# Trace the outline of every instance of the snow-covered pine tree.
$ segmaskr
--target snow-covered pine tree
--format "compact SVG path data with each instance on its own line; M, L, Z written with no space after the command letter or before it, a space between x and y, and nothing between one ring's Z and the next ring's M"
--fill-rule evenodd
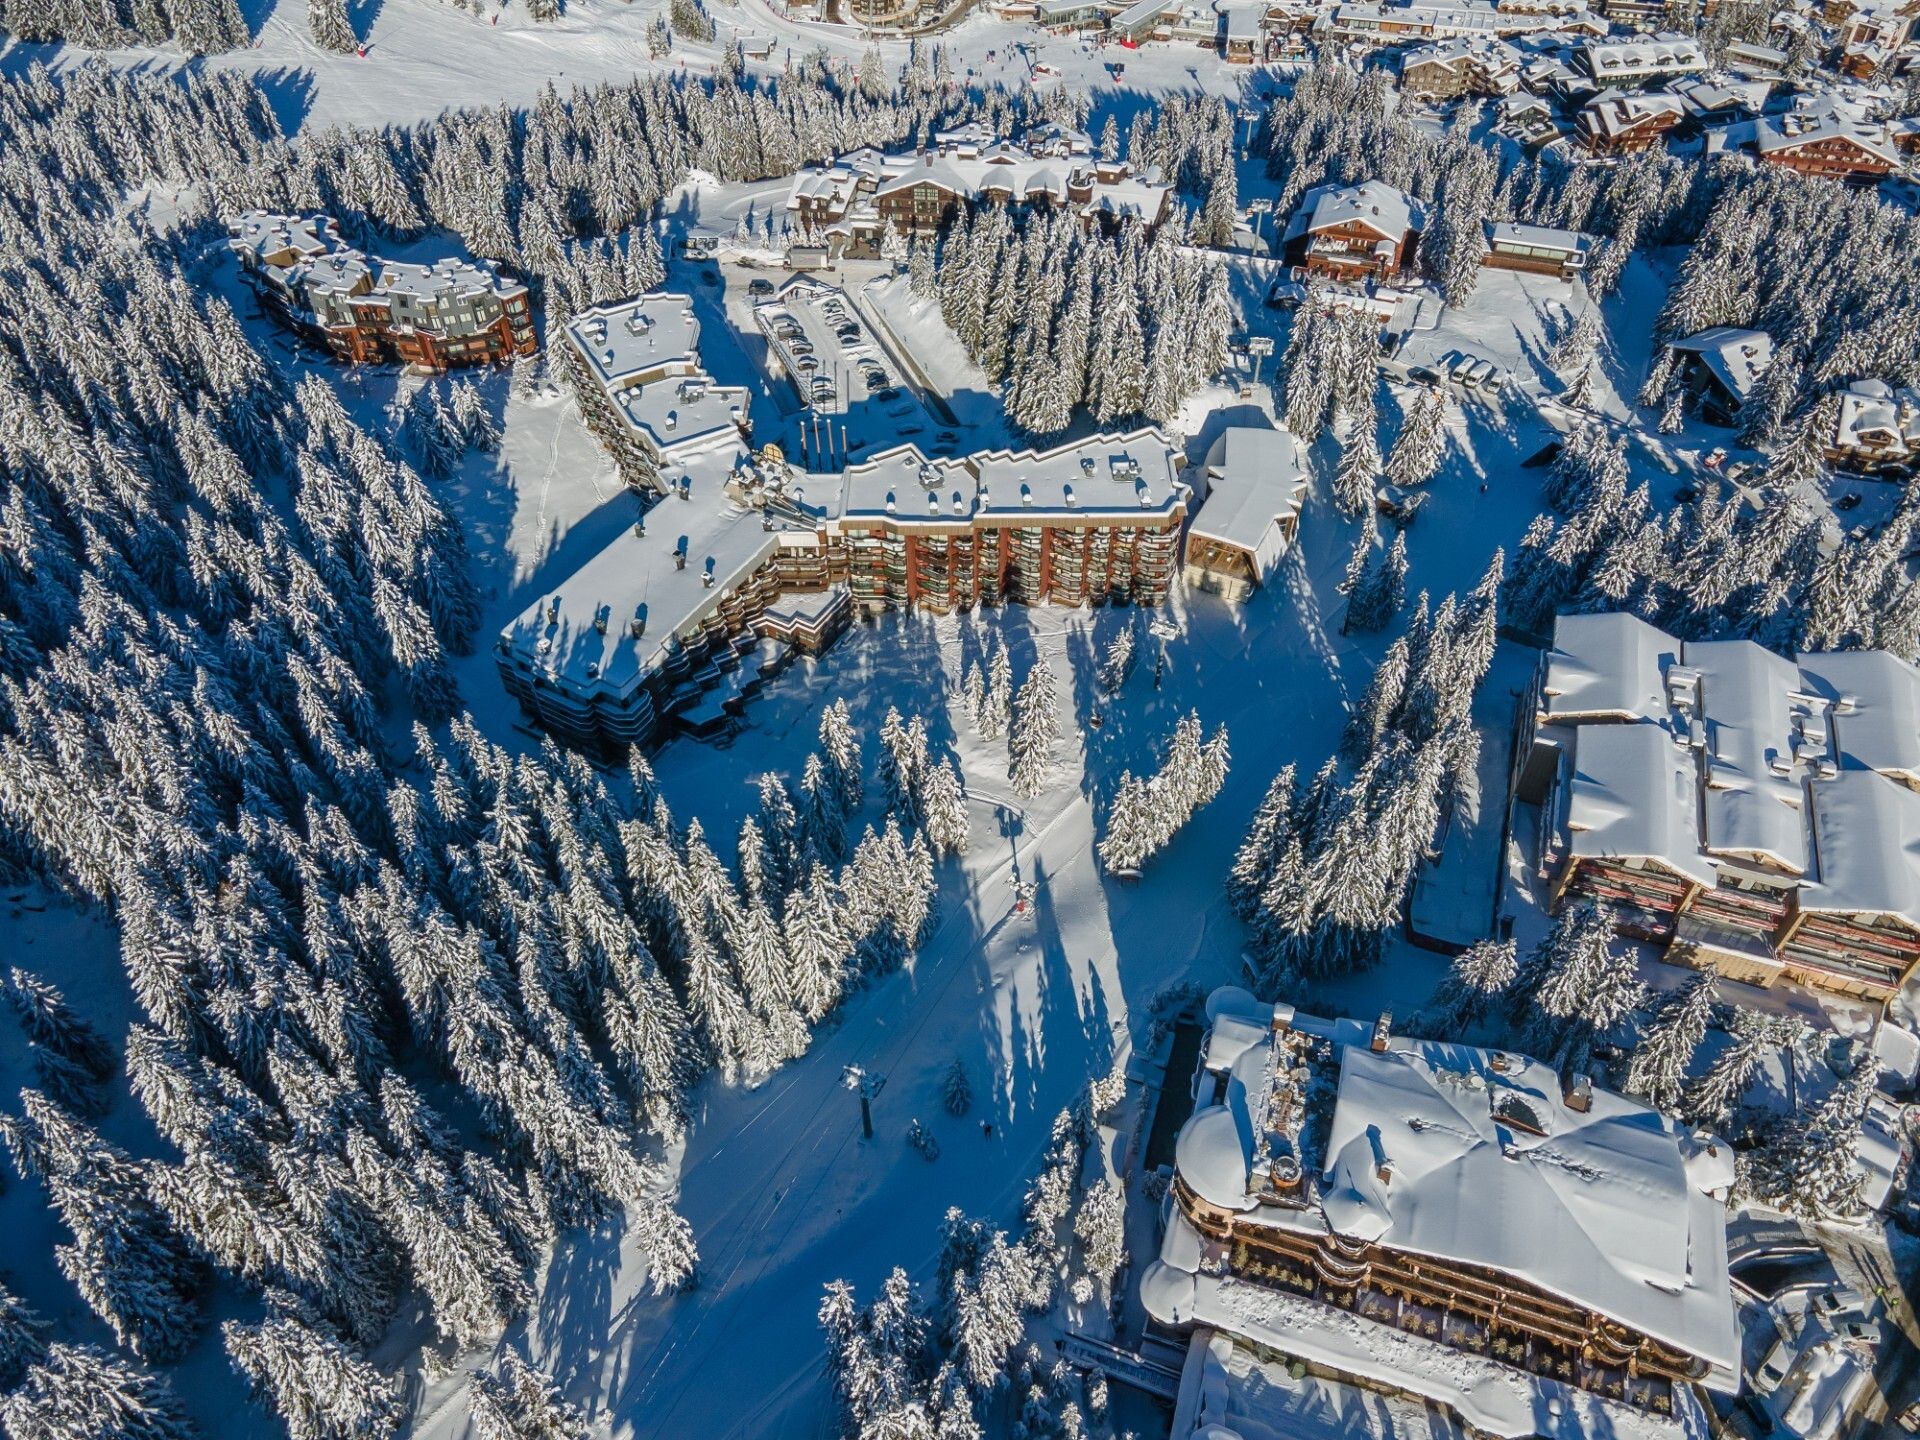
M352 29L343 0L307 0L308 25L311 39L324 50L342 54L355 53L359 43Z
M1086 1271L1109 1296L1126 1258L1125 1193L1118 1179L1107 1175L1092 1185L1083 1196L1074 1223L1074 1230L1081 1243Z
M948 1115L958 1118L967 1114L972 1106L972 1089L965 1063L956 1056L945 1073L942 1084L942 1104Z
M1136 657L1136 629L1132 612L1128 610L1126 620L1115 633L1107 648L1100 667L1098 679L1103 692L1111 696L1117 694L1123 687L1134 666Z
M1054 746L1060 738L1060 716L1053 672L1044 655L1036 658L1014 700L1012 721L1009 731L1009 772L1016 795L1028 801L1041 795Z
M98 1032L74 1013L56 987L16 966L0 984L0 992L28 1040L30 1055L42 1090L57 1103L79 1115L103 1114L108 1100L103 1086L116 1069L112 1047Z
M1377 567L1370 565L1348 599L1342 622L1342 633L1353 631L1372 633L1384 628L1399 612L1405 603L1408 565L1404 531L1399 531Z
M43 1181L55 1209L74 1239L56 1248L56 1261L96 1314L112 1328L117 1340L145 1360L170 1361L183 1353L197 1331L204 1273L164 1215L147 1195L145 1167L38 1093L30 1090L21 1092L22 1116L0 1114L0 1134L18 1171Z
M1381 457L1371 418L1357 422L1342 448L1333 487L1333 496L1340 514L1354 520L1374 506L1376 489L1381 473Z
M1402 425L1386 460L1386 477L1394 485L1407 489L1426 483L1438 469L1446 447L1445 402L1438 386L1429 385L1422 388L1407 409Z
M785 929L790 969L788 990L793 1002L806 1019L817 1022L839 1002L854 944L842 925L831 881L823 867L816 863L804 888L797 888L790 894L785 909Z
M844 699L837 699L823 712L819 730L820 751L827 780L842 817L849 819L861 810L864 798L860 741L850 722L848 708Z
M1741 1157L1738 1191L1784 1212L1816 1220L1856 1220L1864 1209L1863 1190L1867 1178L1857 1163L1861 1128L1876 1092L1879 1062L1866 1046L1856 1042L1852 1047L1851 1068L1811 1112L1789 1120L1770 1143Z
M1653 1107L1670 1114L1678 1111L1686 1083L1688 1069L1705 1035L1715 1004L1716 972L1710 965L1661 998L1651 1013L1628 1066L1624 1086L1627 1092L1645 1097Z
M269 1315L257 1324L228 1321L221 1328L230 1362L249 1380L253 1396L279 1417L291 1440L380 1440L397 1432L406 1414L396 1384L352 1352L292 1295L269 1295Z
M967 853L970 835L970 822L964 786L957 766L950 760L926 767L922 787L923 832L938 856Z
M1679 1111L1689 1124L1714 1131L1727 1124L1764 1060L1771 1043L1769 1029L1764 1017L1739 1009L1731 1020L1729 1044L1716 1056L1704 1073L1683 1087Z
M1010 659L1004 644L997 642L989 659L982 711L977 718L977 727L982 738L996 739L1006 734L1011 723L1014 692Z
M1161 826L1160 805L1150 781L1139 780L1129 771L1122 774L1106 819L1105 833L1098 846L1099 859L1107 873L1121 878L1136 878L1148 857L1158 849Z
M44 1336L48 1326L35 1312L4 1286L0 1284L0 1396L16 1387L31 1367L43 1363L48 1355Z
M475 1440L586 1440L590 1430L583 1412L564 1399L549 1375L527 1362L513 1349L503 1349L491 1370L474 1371L469 1392L469 1414Z
M1225 886L1231 909L1244 921L1251 921L1258 912L1260 895L1269 881L1280 852L1292 836L1293 812L1298 799L1295 767L1290 763L1273 778L1237 852Z
M1514 981L1516 970L1516 947L1514 941L1485 939L1470 945L1457 956L1426 1006L1408 1024L1414 1032L1450 1043L1501 1007Z
M166 1440L198 1440L199 1431L191 1424L167 1382L161 1376L89 1346L56 1344L48 1347L45 1358L31 1367L18 1387L0 1399L0 1425L10 1440Z

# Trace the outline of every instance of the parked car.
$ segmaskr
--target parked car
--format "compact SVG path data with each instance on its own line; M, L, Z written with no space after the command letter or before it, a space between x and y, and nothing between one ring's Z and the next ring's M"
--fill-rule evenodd
M774 294L775 287L771 281L763 277L759 277L750 281L747 288L750 296L764 296Z

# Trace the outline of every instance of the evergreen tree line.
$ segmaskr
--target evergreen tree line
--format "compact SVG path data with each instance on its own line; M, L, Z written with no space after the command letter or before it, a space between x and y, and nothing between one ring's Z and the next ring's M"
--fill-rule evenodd
M1634 956L1612 944L1613 916L1590 899L1570 902L1524 961L1518 961L1514 941L1481 940L1457 957L1427 1006L1407 1020L1409 1032L1450 1043L1473 1031L1574 1074L1605 1078L1688 1126L1731 1135L1738 1150L1735 1198L1813 1219L1854 1219L1862 1210L1863 1173L1855 1169L1861 1126L1876 1089L1878 1064L1862 1045L1853 1044L1834 1083L1793 1115L1751 1114L1740 1106L1770 1056L1785 1051L1816 1076L1825 1068L1810 1057L1812 1033L1797 1018L1765 1016L1719 1002L1711 966L1655 998L1639 980ZM1709 1030L1725 1031L1726 1041L1702 1064Z
M831 714L796 801L770 781L760 850L743 830L738 879L655 802L643 763L618 798L587 764L552 747L516 760L464 719L446 658L471 647L477 610L461 532L414 469L354 422L320 380L290 388L250 343L229 306L187 283L178 240L106 213L111 188L177 163L256 92L215 79L143 89L82 70L75 90L170 126L206 106L202 133L134 128L116 175L90 178L72 95L40 75L0 92L35 183L3 192L0 259L0 862L110 913L141 1020L126 1038L125 1075L168 1154L136 1161L93 1129L114 1058L41 982L10 976L6 996L28 1033L36 1081L0 1123L12 1167L43 1188L68 1237L54 1259L119 1344L139 1360L165 1365L195 1340L216 1274L268 1295L268 1318L222 1336L295 1434L389 1434L390 1390L359 1358L405 1297L416 1296L449 1349L490 1338L527 1302L533 1261L558 1227L594 1221L622 1204L661 1290L684 1283L696 1256L643 1137L683 1126L685 1089L708 1067L751 1077L795 1052L849 983L901 960L929 923L934 848L964 843L964 813L933 841L890 824L853 842L860 753L843 710ZM22 1360L4 1411L9 1435L171 1436L178 1418L147 1371L9 1322L0 1336ZM402 693L421 718L455 717L395 749L384 711ZM355 1416L327 1409L326 1376L356 1376ZM472 435L490 424L458 390L442 409ZM470 1120L460 1129L409 1077L424 1072ZM72 227L44 246L34 232L57 216Z
M1124 1096L1124 1075L1117 1071L1097 1081L1056 1117L1041 1169L1027 1190L1021 1235L1016 1240L955 1208L947 1212L934 1296L921 1296L903 1269L894 1268L875 1300L863 1307L846 1281L830 1282L818 1312L847 1440L978 1440L990 1432L988 1406L1003 1398L1017 1366L1034 1386L1033 1367L1018 1356L1028 1316L1050 1309L1069 1268L1110 1291L1124 1260L1124 1234L1114 1223L1125 1207L1114 1183L1102 1180L1089 1191L1084 1182L1087 1153L1099 1126ZM1070 1387L1041 1382L1041 1394L1010 1397L1023 1402L1022 1421L1036 1440L1066 1434L1060 1409Z
M1197 712L1191 712L1180 720L1164 749L1164 758L1158 771L1144 780L1124 771L1117 785L1106 819L1106 833L1097 848L1102 865L1111 874L1135 877L1146 860L1163 848L1199 809L1212 802L1224 785L1230 762L1227 731L1223 725L1206 738Z
M1920 375L1920 283L1908 258L1920 247L1920 219L1868 192L1824 180L1807 184L1767 166L1720 188L1677 275L1655 327L1657 338L1670 343L1717 325L1762 329L1775 341L1774 356L1740 416L1743 443L1772 444L1790 432L1792 419L1817 398L1856 379L1879 378L1896 385L1911 385ZM1642 396L1643 403L1659 405L1672 364L1669 358Z
M1083 231L1074 215L1058 210L1017 218L1007 206L970 207L938 242L921 240L910 269L916 293L938 299L943 316L970 357L1002 391L1008 417L1026 434L1041 439L1061 434L1081 405L1103 426L1173 420L1183 400L1224 368L1236 319L1219 262L1185 247L1180 224L1161 225L1149 238L1136 220L1125 220L1114 235Z
M1496 642L1496 602L1503 560L1497 553L1486 575L1462 604L1450 595L1431 613L1423 593L1407 629L1389 648L1346 728L1340 750L1303 789L1290 765L1274 778L1235 857L1227 882L1229 904L1251 929L1248 965L1260 993L1274 996L1301 982L1366 968L1377 962L1387 929L1399 921L1406 891L1419 865L1428 858L1443 818L1476 772L1480 741L1471 719L1472 697L1490 666Z
M1805 650L1884 648L1911 659L1920 654L1920 586L1909 579L1903 558L1920 514L1920 499L1906 494L1892 515L1875 530L1855 526L1828 543L1826 521L1799 493L1804 482L1823 473L1821 450L1822 405L1817 403L1796 420L1751 503L1737 493L1708 489L1690 504L1659 513L1644 482L1630 488L1624 439L1595 425L1570 433L1546 483L1546 499L1561 516L1538 515L1524 537L1502 599L1506 621L1526 633L1544 633L1556 612L1628 610L1686 639L1749 638L1788 655Z
M212 55L248 46L252 37L237 0L0 0L0 31L24 42L65 42L92 49L176 46L191 55Z

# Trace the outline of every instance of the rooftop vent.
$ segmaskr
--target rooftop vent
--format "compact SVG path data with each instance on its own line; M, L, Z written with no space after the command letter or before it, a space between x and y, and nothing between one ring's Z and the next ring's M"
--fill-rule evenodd
M951 498L952 510L955 515L961 515L966 513L962 493L956 490L952 494Z
M702 577L703 588L711 588L715 578L715 567L716 563L714 557L710 556L706 559Z
M889 514L896 513L897 505L895 494L890 490L885 497L884 505L885 511Z
M647 621L647 605L643 603L636 607L635 615L628 622L629 635L636 640L641 638L645 632Z
M547 608L547 618L549 623L558 623L562 601L562 597L556 594L549 600Z
M1033 502L1031 490L1029 485L1023 482L1020 487L1021 501L1023 506L1031 506Z
M1067 484L1063 486L1063 496L1065 504L1069 508L1074 508L1077 503L1075 493L1071 484Z
M609 606L603 604L596 607L593 624L594 629L597 634L606 635L611 612Z

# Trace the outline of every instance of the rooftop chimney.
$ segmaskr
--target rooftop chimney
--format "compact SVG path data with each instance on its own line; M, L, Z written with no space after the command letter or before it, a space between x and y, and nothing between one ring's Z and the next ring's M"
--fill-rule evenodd
M1376 1020L1373 1027L1370 1042L1370 1050L1377 1054L1386 1052L1391 1031L1391 1011L1383 1011Z
M1592 1101L1591 1080L1585 1073L1572 1073L1563 1078L1563 1101L1567 1109L1576 1113L1584 1114L1590 1112Z
M610 607L604 604L596 608L593 625L595 632L601 635L606 635L610 616Z

